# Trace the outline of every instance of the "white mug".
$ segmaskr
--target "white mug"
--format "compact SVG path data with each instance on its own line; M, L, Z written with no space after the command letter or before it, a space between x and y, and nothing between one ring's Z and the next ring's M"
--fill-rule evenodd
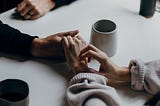
M117 50L117 29L116 25L113 21L102 19L104 20L100 20L96 22L92 25L91 35L90 42L92 44L96 47L104 52L110 57L114 56Z

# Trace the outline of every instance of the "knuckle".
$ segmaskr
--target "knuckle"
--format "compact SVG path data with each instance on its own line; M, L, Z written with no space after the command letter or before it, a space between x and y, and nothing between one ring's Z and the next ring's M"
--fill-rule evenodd
M73 48L75 48L75 44L72 43L71 46Z
M92 52L92 50L89 50L88 53L91 54Z
M90 48L93 46L90 44L87 46Z

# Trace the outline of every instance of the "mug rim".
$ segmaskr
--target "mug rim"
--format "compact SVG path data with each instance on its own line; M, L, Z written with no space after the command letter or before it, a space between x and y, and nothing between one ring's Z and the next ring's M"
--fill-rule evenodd
M105 19L101 19L97 21L93 24L92 23L92 27L93 31L98 32L96 33L103 34L104 35L113 33L117 31L117 25L115 24L116 23L110 20ZM107 21L112 23L115 27L113 31L105 32L98 31L95 27L95 24L101 21Z
M19 100L15 101L10 100L2 98L0 98L0 101L11 103L17 103L28 102L29 100L29 92L30 94L29 90L29 86L27 82L23 80L19 79L7 79L0 81L0 83L5 84L0 86L2 86L2 87L7 85L8 84L15 84L13 83L21 84L21 87L19 87L27 91L24 92L25 97ZM17 90L18 92L18 89Z

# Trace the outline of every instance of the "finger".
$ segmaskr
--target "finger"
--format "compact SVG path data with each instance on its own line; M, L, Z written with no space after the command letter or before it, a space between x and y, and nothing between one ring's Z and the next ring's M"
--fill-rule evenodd
M32 17L30 15L26 14L24 17L24 19L30 19Z
M85 52L80 56L81 61L82 60L86 58L91 57L97 60L98 59L99 61L98 56L98 55L95 51L91 50L89 50Z
M79 35L75 36L80 40L84 42L86 41Z
M67 36L68 41L69 43L69 47L70 45L73 49L75 45L75 43L72 38L71 36Z
M68 35L71 35L73 37L79 33L79 30L74 30L76 31L70 31Z
M62 40L62 42L64 49L68 49L69 47L69 45L68 41L66 37L63 37Z
M66 37L63 37L62 40L62 44L64 49L64 53L67 60L68 61L69 56L68 55L68 51L67 51L69 47L69 45L68 41Z
M77 30L73 31L72 31L60 33L62 37L63 36L72 36L73 37L79 33L79 31Z
M18 3L17 10L19 12L26 6L28 2L25 0L23 0L19 5Z
M84 46L87 46L87 42L79 35L75 36L80 40L81 40L82 43L86 45Z
M90 44L89 45L82 49L80 53L80 56L89 50L94 50L92 51L98 52L99 50L94 46Z
M68 50L69 46L68 39L65 37L63 37L62 40L62 44L64 49L64 53L67 61L69 64L69 60L70 56Z
M32 8L28 13L32 16L38 12L36 10Z
M78 44L81 42L77 37L73 37L74 42Z
M38 13L34 13L36 14L32 15L30 19L33 20L37 19L38 18L42 16Z
M25 7L20 11L18 12L22 15L20 16L25 16L27 14L31 15L29 12L33 7L29 5L25 5L27 6Z
M92 58L96 60L101 64L103 64L103 60L101 56L98 52L91 50L89 50L87 51L82 54L81 53L80 59L82 59L82 60L86 58Z

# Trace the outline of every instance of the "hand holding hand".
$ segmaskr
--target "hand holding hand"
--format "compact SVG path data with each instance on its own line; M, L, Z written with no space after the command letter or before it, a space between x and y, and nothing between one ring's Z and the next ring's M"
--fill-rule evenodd
M71 68L71 70L72 70L74 74L78 74L77 73L85 71L85 70L87 67L87 63L88 63L86 59L85 59L82 61L79 60L79 58L80 50L84 48L86 46L86 42L79 36L76 36L72 38L73 37L67 36L69 37L64 37L62 41L65 53L66 58L68 63Z
M36 19L44 15L49 11L55 7L55 2L52 0L23 0L19 5L18 3L17 10L20 14L20 15L26 19L32 19L30 20Z
M31 50L31 54L36 57L54 58L61 59L65 59L65 57L63 47L61 41L63 37L67 37L68 36L73 37L78 34L78 30L74 31L72 31L59 33L52 35L49 36L44 38L35 38L33 41Z
M112 62L107 55L108 54L106 54L94 46L92 45L88 45L87 47L82 50L81 49L80 58L82 60L86 58L91 58L95 59L100 63L100 67L99 72L91 70L90 71L90 72L99 74L103 75L108 78L108 84L112 85L116 83L123 82L121 81L126 81L130 80L130 78L129 69L126 67L120 67Z

